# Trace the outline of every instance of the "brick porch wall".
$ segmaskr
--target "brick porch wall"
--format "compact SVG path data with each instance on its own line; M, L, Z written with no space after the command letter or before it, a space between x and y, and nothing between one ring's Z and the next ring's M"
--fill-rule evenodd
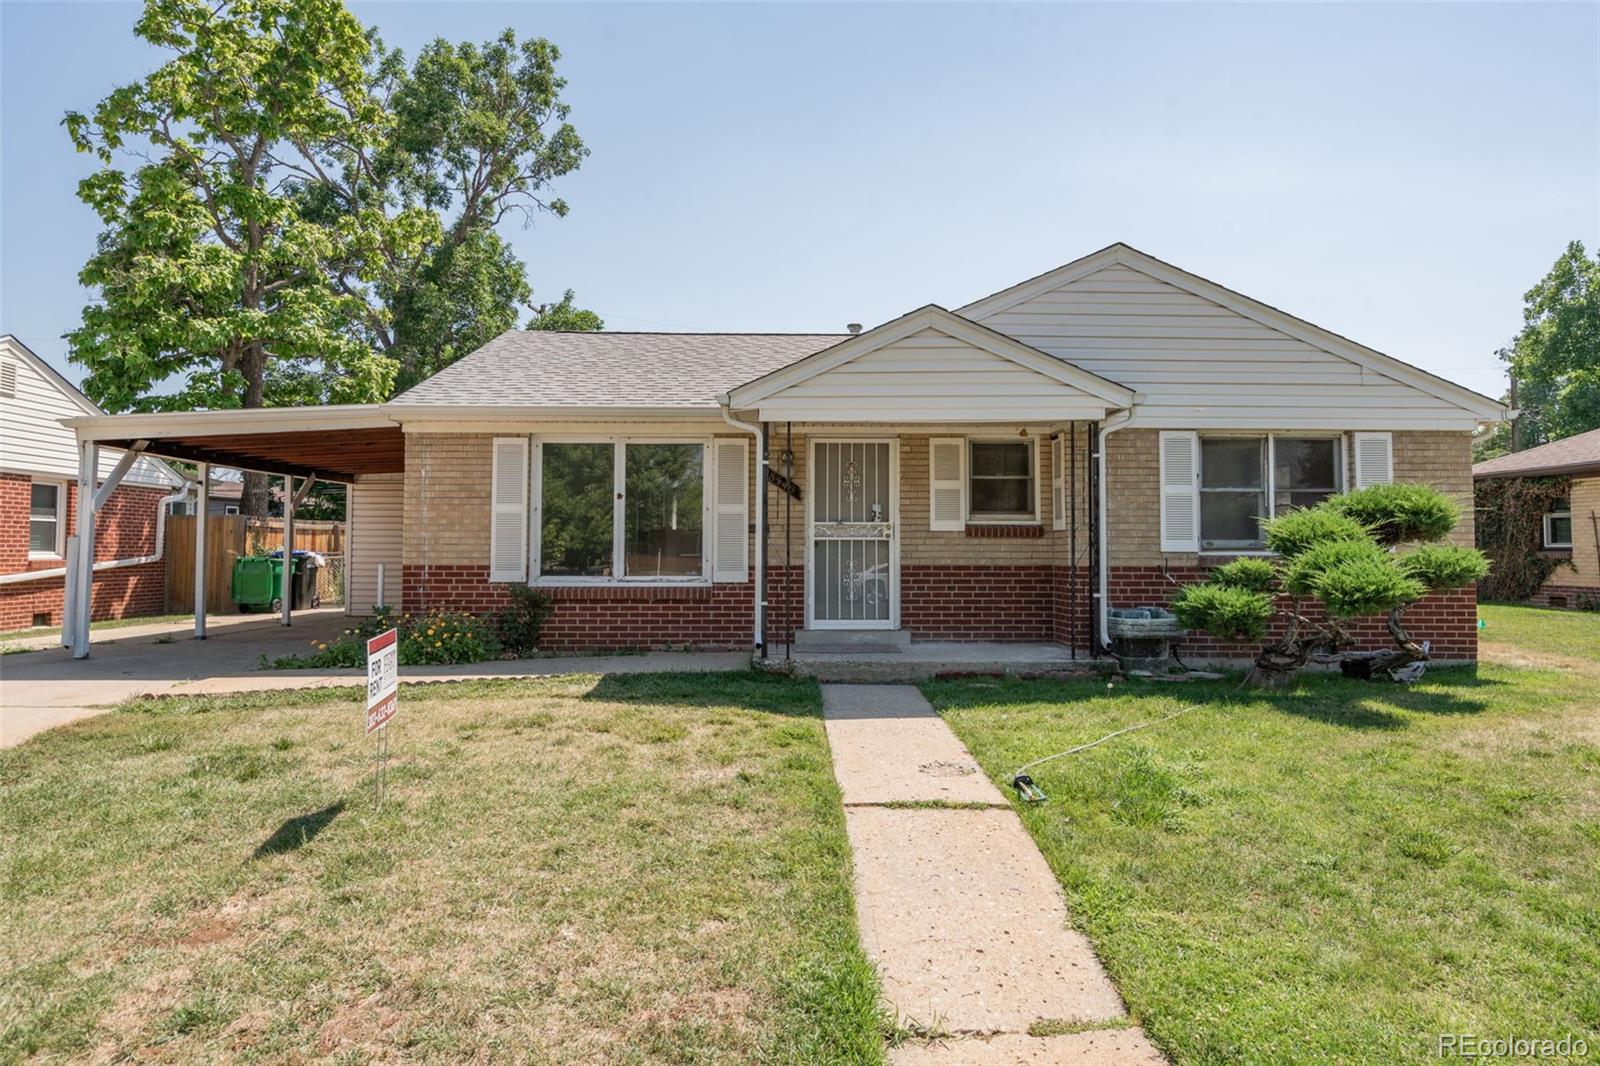
M96 562L155 554L156 509L166 490L126 485L114 490L102 511L96 528ZM165 567L163 562L96 572L92 590L91 619L95 621L158 614L164 610ZM0 474L0 574L60 568L65 560L28 559L28 515L32 480L28 475ZM29 627L42 615L47 625L60 625L62 617L64 578L56 577L0 587L0 630ZM67 482L66 537L76 532L77 484Z

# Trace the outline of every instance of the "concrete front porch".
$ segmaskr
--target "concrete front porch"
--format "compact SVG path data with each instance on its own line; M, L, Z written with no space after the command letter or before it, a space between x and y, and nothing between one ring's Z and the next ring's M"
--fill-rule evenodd
M828 682L909 682L951 674L980 674L1031 676L1116 669L1116 660L1108 657L1093 659L1081 649L1076 652L1057 644L932 641L913 641L896 632L885 631L853 641L808 641L798 639L792 648L780 643L769 648L767 658L756 663L770 669L792 668L797 674Z

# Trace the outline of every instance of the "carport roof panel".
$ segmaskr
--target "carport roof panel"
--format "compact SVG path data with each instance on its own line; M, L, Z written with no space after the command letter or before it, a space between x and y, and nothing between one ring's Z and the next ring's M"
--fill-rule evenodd
M317 475L330 480L351 480L355 475L399 472L404 470L404 435L399 425L374 405L336 407L264 409L92 416L62 420L83 439L127 447L144 440L149 454L278 474Z

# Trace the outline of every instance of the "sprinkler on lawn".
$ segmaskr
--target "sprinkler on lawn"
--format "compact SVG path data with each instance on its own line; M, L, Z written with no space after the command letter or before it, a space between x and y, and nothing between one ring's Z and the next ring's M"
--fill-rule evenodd
M1029 803L1043 803L1047 801L1047 797L1028 775L1020 773L1013 777L1012 785L1017 791L1022 801Z

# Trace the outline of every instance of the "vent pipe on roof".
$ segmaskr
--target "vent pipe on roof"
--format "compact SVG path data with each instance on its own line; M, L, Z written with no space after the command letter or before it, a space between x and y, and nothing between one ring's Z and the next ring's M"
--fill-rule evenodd
M846 327L848 332L852 335L859 335L862 330L862 323L848 323Z

